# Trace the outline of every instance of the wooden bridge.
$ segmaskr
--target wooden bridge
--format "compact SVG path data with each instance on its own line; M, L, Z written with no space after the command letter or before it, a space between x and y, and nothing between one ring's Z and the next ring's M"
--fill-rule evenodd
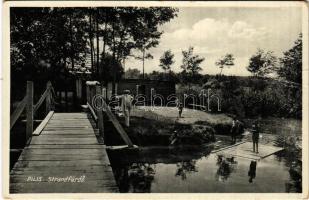
M87 85L87 104L90 112L78 113L55 113L52 108L51 104L53 95L53 89L50 83L47 84L47 88L36 105L33 105L33 87L32 82L27 82L27 93L25 97L16 108L11 117L11 129L25 107L27 112L26 145L19 158L10 172L10 193L83 193L106 192L118 192L118 189L104 144L103 110L94 110L89 102L94 95L98 94L101 90L100 86L91 87ZM111 111L103 100L106 114L114 124L116 128L128 146L134 146ZM46 117L37 128L33 132L33 119L34 113L43 102L46 101L46 110L48 113ZM94 127L92 122L96 122Z

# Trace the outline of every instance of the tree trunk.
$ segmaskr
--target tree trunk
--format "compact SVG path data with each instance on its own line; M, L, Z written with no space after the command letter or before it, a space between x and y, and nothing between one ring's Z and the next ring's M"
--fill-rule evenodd
M125 70L125 58L123 58L123 63L124 77L125 80L126 76L125 73L126 75Z
M92 32L92 17L91 12L89 17L90 25L90 30L89 34L90 42L90 47L91 61L91 69L93 74L93 47Z
M96 22L96 36L97 52L97 61L96 66L97 78L99 74L99 30L98 15L98 11L97 9Z
M143 77L142 75L144 81L145 76L144 75L144 64L145 54L145 50L143 47L143 52L142 63L143 67L142 65L143 69L142 68L143 73Z
M105 56L105 51L107 36L106 32L107 30L107 13L105 10L105 20L104 24L105 23L104 27L103 42L103 46L102 57L104 60ZM102 64L102 70L101 68L102 77L104 72L104 67ZM107 85L107 81L103 80L105 81L103 82L106 87Z
M105 55L105 50L107 35L106 36L107 26L107 13L105 10L105 20L104 24L105 23L104 30L103 43L103 47L102 56L104 59Z
M72 16L70 13L69 19L70 35L70 40L71 46L70 50L71 66L72 71L74 68L74 54L73 41L73 37L72 22Z
M221 67L220 76L222 75L223 67Z
M113 66L112 73L113 73L112 76L113 77L112 82L112 93L113 95L115 94L115 90L116 74L116 70ZM113 52L112 56L114 61L115 61L115 41L116 43L115 39L115 35L114 24L114 22L112 26L113 30L112 32L113 38Z

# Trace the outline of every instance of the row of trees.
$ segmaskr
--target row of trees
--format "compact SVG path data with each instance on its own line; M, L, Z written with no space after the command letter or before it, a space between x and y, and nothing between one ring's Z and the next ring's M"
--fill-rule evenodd
M234 66L234 58L232 54L227 54L217 61L216 64L221 70L221 72L215 76L200 74L201 69L200 65L205 59L193 53L193 49L191 46L187 51L183 51L182 70L180 73L175 73L171 70L171 66L174 62L174 56L170 50L164 53L160 60L160 66L164 69L165 73L154 71L145 75L145 78L156 80L166 80L166 72L169 71L168 75L168 79L180 83L178 91L180 97L182 93L198 95L202 89L211 89L215 94L220 95L222 112L234 114L241 118L262 116L291 117L298 118L302 118L302 90L301 86L302 66L302 41L301 34L292 47L292 48L283 53L283 58L276 58L272 52L258 49L256 53L251 56L247 69L251 72L253 76L247 77L226 76L222 75L222 71L226 67ZM126 74L126 78L140 78L140 71L136 69L129 69ZM216 102L211 109L216 112ZM277 76L267 76L273 74Z
M186 74L189 76L193 77L197 75L202 69L199 65L206 59L198 55L194 55L193 50L194 52L194 49L191 45L187 51L186 50L182 51L183 58L182 61L182 65L180 66L182 70L182 74ZM171 70L171 65L176 61L172 60L174 59L174 54L169 50L164 52L162 56L160 58L160 62L159 66L163 69L165 73ZM235 59L233 55L231 54L227 54L217 61L215 63L221 70L220 69L220 74L221 76L224 67L229 67L234 65L234 61Z
M269 74L275 72L279 75L278 76L283 78L290 82L301 84L302 78L302 35L300 34L298 38L294 43L293 47L287 51L283 53L285 55L281 58L278 58L273 55L273 52L269 51L264 51L260 49L250 58L250 62L247 68L250 72L259 77L268 75Z
M289 82L301 84L302 57L302 38L301 34L295 42L293 47L289 50L285 52L283 57L278 59L273 53L272 51L265 51L259 48L256 53L249 58L249 64L246 69L256 77L265 77L271 74L275 74ZM182 71L181 74L187 77L186 81L194 80L202 69L200 65L205 59L193 53L194 47L189 47L188 51L182 51L183 58L181 67ZM159 66L165 71L163 72L171 71L171 66L174 62L174 54L169 50L164 52L160 59L160 62ZM222 72L225 67L230 67L235 65L234 63L235 59L232 54L227 54L214 63L219 67L220 71L219 75L222 75Z

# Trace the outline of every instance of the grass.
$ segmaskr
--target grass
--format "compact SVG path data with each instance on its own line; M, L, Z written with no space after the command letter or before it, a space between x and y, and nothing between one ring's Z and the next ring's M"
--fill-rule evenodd
M178 109L175 107L157 107L143 106L139 106L141 107L136 107L132 112L132 116L143 117L150 119L161 121L166 121L175 123L186 124L195 124L202 121L211 124L215 125L216 124L231 124L233 119L225 114L216 114L208 113L203 111L184 108L182 113L182 117L178 119Z

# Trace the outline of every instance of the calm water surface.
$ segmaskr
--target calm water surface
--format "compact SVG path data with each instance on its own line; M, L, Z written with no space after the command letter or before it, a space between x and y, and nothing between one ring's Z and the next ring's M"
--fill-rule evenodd
M220 158L217 154L211 153L212 147L177 147L150 147L142 148L137 151L110 151L109 155L116 180L119 186L121 192L146 192L159 193L176 192L174 193L186 192L190 193L197 192L256 192L267 193L294 192L301 192L301 174L302 168L300 142L297 138L301 139L301 120L274 118L269 118L260 121L263 133L268 133L271 139L276 141L275 143L285 148L285 151L272 155L257 162L255 167L251 164L251 160L243 158ZM245 121L248 127L253 120L249 119ZM292 136L293 140L287 139L287 136Z
M285 159L277 155L273 155L262 160L257 163L255 172L250 169L251 160L240 158L220 158L217 154L213 154L208 152L196 152L196 149L191 151L187 150L161 148L152 149L150 148L133 153L123 152L110 152L110 156L113 170L121 192L143 192L160 193L173 192L177 193L182 192L278 192L286 192L290 190L290 186L294 179L291 176ZM252 176L252 182L249 181L250 175Z

